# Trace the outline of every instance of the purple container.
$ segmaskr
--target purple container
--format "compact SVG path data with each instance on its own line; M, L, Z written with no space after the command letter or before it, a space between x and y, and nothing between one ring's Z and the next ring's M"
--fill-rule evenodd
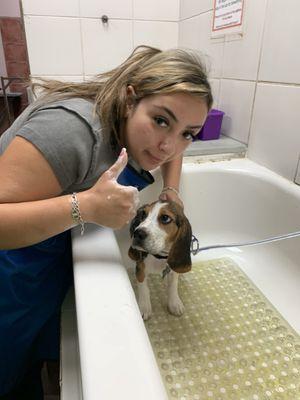
M196 139L203 140L214 140L219 139L220 135L220 133L224 112L221 111L216 109L211 109L208 114L207 118L202 128L198 134Z

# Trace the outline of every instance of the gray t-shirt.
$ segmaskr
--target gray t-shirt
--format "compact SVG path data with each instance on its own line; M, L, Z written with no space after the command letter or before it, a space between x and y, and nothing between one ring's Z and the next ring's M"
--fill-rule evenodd
M0 137L0 155L4 152L11 141L17 136L21 136L38 148L50 165L60 184L64 194L80 191L92 187L99 178L117 159L117 151L113 150L111 144L103 138L99 117L94 112L94 102L79 98L72 98L51 103L37 108L35 102L31 105L21 114L7 131Z

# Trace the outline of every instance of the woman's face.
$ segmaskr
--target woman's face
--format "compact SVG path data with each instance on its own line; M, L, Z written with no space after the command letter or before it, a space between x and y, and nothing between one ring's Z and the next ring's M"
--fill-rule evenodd
M143 99L135 106L127 106L126 119L122 135L122 140L130 156L145 170L151 170L179 156L192 141L193 137L199 132L205 121L208 112L206 103L201 98L185 93L174 93L149 96Z

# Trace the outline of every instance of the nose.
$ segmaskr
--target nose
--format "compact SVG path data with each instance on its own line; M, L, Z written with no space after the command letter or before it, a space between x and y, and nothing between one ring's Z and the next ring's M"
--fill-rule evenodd
M165 136L161 141L159 144L159 150L163 152L168 155L170 155L174 154L175 150L175 139L170 136Z
M140 241L138 242L142 242L147 236L147 233L145 229L141 228L137 228L134 232L133 237L134 235L134 239Z

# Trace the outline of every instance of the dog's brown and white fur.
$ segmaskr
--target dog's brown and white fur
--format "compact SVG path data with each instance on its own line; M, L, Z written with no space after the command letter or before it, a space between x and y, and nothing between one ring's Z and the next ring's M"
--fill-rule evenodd
M191 267L190 246L192 233L190 224L183 212L183 210L176 202L164 202L158 201L151 204L144 205L138 209L137 214L131 223L130 232L132 239L132 243L128 253L130 257L136 262L136 275L138 287L138 302L143 319L146 320L150 317L152 312L149 289L147 283L147 276L151 273L157 273L161 274L168 264L171 270L167 275L167 303L169 312L178 316L184 312L184 306L178 294L178 279L179 273L183 273L189 271Z

